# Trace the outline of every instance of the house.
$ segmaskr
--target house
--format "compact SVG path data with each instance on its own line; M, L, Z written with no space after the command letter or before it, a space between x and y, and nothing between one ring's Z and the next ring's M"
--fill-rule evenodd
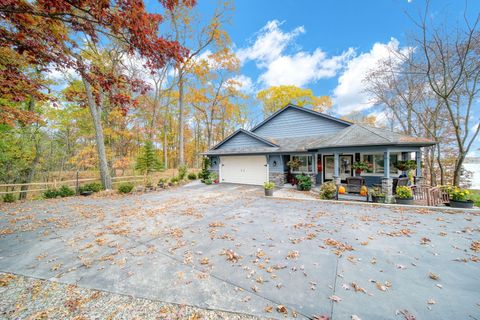
M371 164L371 168L360 175L365 178L366 185L381 184L384 190L391 189L392 179L402 174L393 166L397 161L414 158L417 163L416 179L421 179L421 167L420 169L422 147L430 146L435 143L428 139L403 135L387 130L351 122L290 104L270 116L250 130L239 129L205 153L211 160L211 170L217 172L221 183L233 183L261 185L266 181L273 181L278 186L284 185L292 175L302 173L310 175L314 183L321 184L326 181L345 182L346 178L356 175L351 164L356 161L365 161ZM301 163L300 168L290 171L286 162L295 159Z

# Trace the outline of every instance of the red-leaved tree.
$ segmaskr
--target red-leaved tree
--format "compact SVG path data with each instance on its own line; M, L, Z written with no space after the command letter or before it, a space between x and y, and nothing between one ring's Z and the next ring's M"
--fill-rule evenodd
M95 94L102 91L107 92L112 87L123 86L125 79L119 76L107 80L104 73L89 63L82 54L86 41L99 46L114 42L122 45L125 51L132 55L137 54L145 60L145 68L159 69L172 60L176 63L181 62L189 51L176 41L169 40L159 35L159 26L163 18L160 14L147 13L143 1L138 0L39 0L30 2L25 0L0 0L0 34L1 54L4 59L0 59L0 85L2 97L0 99L0 123L14 124L18 119L24 123L35 118L34 110L18 108L18 102L26 102L36 99L46 99L44 83L33 77L26 76L26 69L33 67L41 72L53 68L61 70L72 69L80 76L85 86L86 104L89 108L94 123L101 178L106 189L111 188L111 180L106 157L101 118L101 99ZM195 5L195 0L158 0L165 9L171 10L180 4L191 6ZM125 96L115 96L119 103L126 105L131 97Z

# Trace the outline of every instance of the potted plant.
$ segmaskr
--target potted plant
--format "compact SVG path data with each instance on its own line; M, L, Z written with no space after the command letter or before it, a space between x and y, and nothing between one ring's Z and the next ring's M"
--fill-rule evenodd
M413 192L410 186L398 186L396 189L396 203L398 204L402 204L409 205L413 204Z
M209 179L214 183L216 184L219 183L218 177L217 173L213 172L212 171L209 175Z
M273 196L273 190L275 186L275 183L273 182L265 182L264 184L265 196Z
M321 199L334 199L336 196L337 192L337 188L336 184L332 181L327 181L329 182L326 182L321 185L319 195Z
M292 170L296 170L300 167L301 163L299 159L291 159L291 160L287 162L287 166Z
M372 196L372 202L377 203L385 203L385 193L382 192L380 188L373 188L370 192L371 198Z
M397 161L394 166L397 169L401 171L408 171L415 170L417 167L416 161L412 160L407 160L403 161Z
M362 161L357 161L352 164L352 168L355 170L356 174L360 174L364 171L370 168L370 164L368 162Z
M472 208L474 203L471 199L471 195L469 190L464 189L456 187L455 187L450 191L449 198L450 205L451 207L460 208Z
M311 190L312 182L311 178L309 175L301 174L294 177L297 179L298 183L297 185L297 189L303 191L309 191Z

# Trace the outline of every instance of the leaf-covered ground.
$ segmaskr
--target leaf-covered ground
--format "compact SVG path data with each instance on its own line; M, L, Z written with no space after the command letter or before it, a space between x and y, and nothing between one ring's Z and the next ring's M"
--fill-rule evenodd
M480 219L478 215L465 213L449 214L420 209L390 208L364 205L264 198L262 188L230 185L203 185L194 183L177 189L137 195L57 199L2 206L0 210L0 271L49 280L48 285L76 284L76 290L96 289L115 295L127 295L146 300L128 300L130 304L156 301L277 318L289 317L327 319L448 319L476 318L480 313L480 263ZM33 297L15 293L24 300L17 304L10 285L3 286L0 280L1 312L18 312L23 317L41 310L25 308ZM78 311L64 316L71 318L82 315ZM52 297L51 308L55 308L56 299ZM49 306L47 297L44 302L45 308Z

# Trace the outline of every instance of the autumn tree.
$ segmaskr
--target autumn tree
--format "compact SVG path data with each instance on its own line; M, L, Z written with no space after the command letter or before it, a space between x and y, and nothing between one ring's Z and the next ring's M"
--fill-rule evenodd
M195 76L197 86L191 85L187 94L187 102L194 107L196 113L198 113L206 132L206 142L207 148L211 147L214 141L215 129L218 129L219 139L224 139L230 123L235 124L240 124L242 109L239 102L244 96L240 90L240 84L234 78L238 71L241 63L234 53L227 49L223 49L219 51L211 54L197 62L191 71Z
M0 4L0 16L3 22L0 34L2 45L13 59L17 57L25 59L31 64L43 69L53 67L60 69L73 68L84 82L86 100L94 123L101 178L106 189L111 188L111 180L107 162L101 118L102 98L92 85L102 86L107 92L112 84L99 69L92 66L82 55L84 40L94 43L116 41L122 44L125 51L132 54L136 53L146 58L146 66L150 68L159 68L172 60L180 62L189 52L176 41L168 40L158 35L158 26L162 19L161 15L146 12L143 1L132 0L101 2L88 0L79 2L42 0L31 2L22 0L6 0ZM41 94L41 85L37 82L28 79L21 68L10 62L7 68L2 68L1 85L7 88L8 96L24 98ZM173 0L164 0L159 2L168 10L174 10L177 5L194 6L194 0L185 0L181 2ZM19 118L23 115L4 103L2 109L13 119Z
M424 66L423 70L429 88L442 102L449 118L449 125L453 126L458 153L456 158L452 184L459 186L461 177L462 168L465 158L480 133L480 114L476 105L480 94L480 34L479 29L480 13L476 14L472 21L468 20L467 14L464 15L465 19L463 27L457 27L453 30L433 24L429 19L429 2L427 2L426 9L422 21L418 24L420 31L420 35L416 40L420 50L419 58Z
M185 164L185 140L184 136L185 114L185 101L184 97L185 91L185 84L197 57L204 53L211 44L221 48L230 40L226 32L222 28L225 17L225 12L231 8L228 2L224 2L217 8L212 16L207 23L203 23L202 17L193 12L188 4L176 6L169 9L168 18L173 30L173 39L182 45L187 46L191 49L180 62L175 65L175 69L177 85L178 97L178 157L179 165Z
M258 92L257 99L262 103L264 115L266 117L282 108L289 103L302 107L307 106L312 106L315 111L322 112L332 107L332 102L329 96L314 96L312 89L306 89L290 85L282 85L278 86L273 86Z

